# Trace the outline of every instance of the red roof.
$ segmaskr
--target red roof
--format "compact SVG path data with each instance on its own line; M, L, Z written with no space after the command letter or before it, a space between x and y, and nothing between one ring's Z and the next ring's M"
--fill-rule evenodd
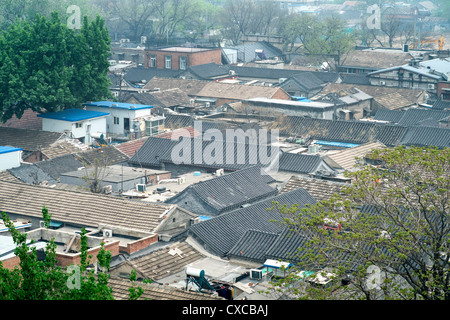
M138 139L129 141L121 143L115 146L117 149L131 158L142 146L147 139L148 137Z

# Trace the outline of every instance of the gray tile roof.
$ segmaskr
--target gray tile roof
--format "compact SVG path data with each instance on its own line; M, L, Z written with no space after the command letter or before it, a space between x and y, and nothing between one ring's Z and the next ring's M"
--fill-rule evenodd
M100 164L112 165L127 162L130 158L119 150L113 145L107 145L107 146L96 148L86 151L81 152L77 154L79 162L85 163L89 166L94 166L98 160Z
M21 148L27 151L35 151L39 150L39 147L48 147L60 138L64 134L59 133L37 130L22 129L6 127L0 127L0 145L5 146L11 146Z
M399 120L398 124L406 126L411 126L418 125L421 121L430 119L438 121L439 120L450 116L450 111L435 110L415 109L409 109L405 111L405 112L402 118Z
M288 153L284 152L281 156L279 160L279 170L304 174L315 172L319 166L324 160L318 155L302 154Z
M435 146L439 148L450 147L450 129L446 128L424 127L410 127L401 142L402 145L409 146Z
M227 256L231 258L243 258L254 261L263 262L266 258L266 254L270 246L279 238L279 234L266 232L257 230L247 230L228 253Z
M45 172L53 178L53 179L58 180L61 174L67 172L78 170L79 168L84 166L82 162L76 159L76 155L69 154L64 156L42 161L35 163L36 166Z
M219 214L236 209L245 204L252 203L276 194L277 190L267 184L276 181L267 174L262 174L260 166L255 166L249 168L240 170L230 173L205 181L194 184L186 188L182 192L167 200L166 203L176 204L180 207L192 212L192 202L185 207L183 200L187 192L199 202L202 202L208 206L213 208L215 214ZM198 214L207 214L198 212Z
M134 285L144 288L144 292L138 300L153 300L157 301L166 300L181 300L185 301L190 300L224 300L224 298L199 292L188 291L172 287L151 283L153 284L147 284L136 281ZM129 289L133 287L133 285L130 280L117 277L111 277L108 282L108 286L112 289L112 294L115 300L129 300L129 296L130 294Z
M202 242L212 252L220 256L225 256L235 245L244 234L249 230L278 234L282 232L285 227L281 225L282 216L278 210L267 210L274 206L273 201L277 202L281 205L291 206L297 204L300 209L307 203L314 204L316 201L310 194L303 189L299 188L273 197L238 210L233 211L193 225L189 229L189 233Z
M14 168L8 170L8 172L21 181L30 184L38 185L43 183L45 181L51 185L59 182L46 172L39 167L34 164L22 164L21 166Z
M292 116L284 118L277 126L280 130L280 134L297 136L308 135L313 139L340 142L360 144L374 141L378 141L388 146L392 146L397 145L399 141L404 135L406 128L402 126L398 126L357 121L342 121L307 118Z
M405 111L390 110L384 109L379 109L373 117L374 120L389 121L393 123L398 123L404 115Z
M341 194L342 190L346 185L345 183L317 179L313 178L309 178L292 176L285 185L281 189L280 193L288 192L296 189L301 188L305 189L312 197L318 201L330 199L334 194Z
M100 194L77 192L19 183L0 181L0 210L9 213L42 218L42 207L46 206L51 214L53 220L86 227L97 227L102 224L147 232L154 232L164 221L161 215L175 208L174 205L149 203L140 201L136 201Z
M173 141L170 139L153 137L149 137L140 148L135 153L127 163L137 166L160 166L162 157L178 143L177 141Z
M129 68L126 73L124 77L125 80L131 83L139 83L146 82L150 81L153 77L176 78L180 74L179 70L164 69L154 68L143 68L136 67L134 68Z
M203 64L199 65L191 66L186 70L196 75L201 79L207 80L210 79L218 77L223 76L229 75L229 67L226 65L218 65L214 63L206 63L208 64Z
M434 110L450 110L450 101L446 100L441 100L443 99L439 98L433 103L432 108Z

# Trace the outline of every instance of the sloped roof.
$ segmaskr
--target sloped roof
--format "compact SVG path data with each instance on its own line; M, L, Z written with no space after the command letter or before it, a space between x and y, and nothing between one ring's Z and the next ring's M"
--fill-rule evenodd
M431 119L438 121L439 120L450 116L450 111L435 110L415 109L409 109L405 111L402 117L399 121L398 124L406 126L411 126L418 125L420 121Z
M88 165L95 165L97 161L101 164L111 165L120 163L128 161L129 157L118 149L113 145L109 145L98 148L95 148L91 150L85 151L78 153L78 159L83 162L87 162Z
M144 292L138 300L156 300L154 301L169 300L224 300L224 298L199 292L189 291L168 286L162 286L158 284L147 284L139 282L132 284L130 280L117 277L111 277L108 281L108 285L112 290L112 294L115 300L129 300L130 293L129 289L136 285L143 288Z
M292 76L291 79L292 79L299 84L299 85L307 90L311 90L321 88L325 83L320 79L312 72L304 72Z
M155 68L149 68L135 67L127 69L126 73L124 77L125 80L131 83L143 83L148 82L155 77L174 78L178 77L181 72L180 70L165 69Z
M39 167L34 164L22 164L21 166L14 168L9 169L8 172L15 177L21 181L28 184L35 184L37 185L42 183L45 181L51 184L56 184L57 180L52 177L46 172Z
M361 158L365 156L373 150L382 148L386 147L382 143L376 142L370 142L358 146L353 148L346 149L334 154L330 154L328 157L330 158L340 166L346 170L353 170L356 163L356 158Z
M238 77L260 78L263 79L272 79L277 80L281 78L289 78L299 74L306 73L313 74L317 78L326 83L331 83L336 82L339 77L339 74L334 72L310 71L306 71L291 69L265 68L258 67L242 66L230 65L229 68L234 71Z
M41 151L44 155L50 159L56 158L62 156L70 154L75 154L83 150L81 145L77 146L76 144L66 141L62 140L58 140L50 145L41 149Z
M284 92L281 88L275 87L269 87L254 85L250 85L232 84L217 82L208 82L197 94L197 96L202 97L207 97L227 99L233 99L238 100L249 99L259 97L273 98L280 90ZM287 92L285 97L288 98Z
M30 151L35 151L39 150L39 147L48 147L64 135L61 133L52 132L37 130L22 129L6 127L0 127L0 145L5 146L10 146L22 148L23 150Z
M66 109L62 111L46 113L42 113L37 116L39 117L49 119L65 121L72 122L76 122L86 120L99 118L108 116L109 113L89 110L79 109Z
M196 75L200 78L206 80L229 75L229 67L226 65L219 65L215 63L206 63L208 64L204 64L191 66L186 70Z
M365 67L373 69L383 69L396 66L407 64L412 57L410 53L398 50L394 51L376 51L359 50L350 52L340 66L347 67Z
M411 146L435 146L439 148L450 147L450 129L446 128L424 127L410 127L401 142L402 145Z
M269 246L273 244L278 238L279 234L250 229L245 232L236 243L232 249L227 254L229 257L242 258L261 262L265 260L267 251Z
M284 152L281 156L279 160L279 171L285 171L306 174L311 173L316 171L319 166L324 160L318 155L302 154L290 153Z
M76 155L72 154L68 154L63 156L55 158L34 163L34 165L41 169L54 179L58 180L61 174L64 173L76 170L79 168L84 166L82 162L77 159Z
M121 144L114 145L116 149L117 149L130 158L140 149L147 139L149 137L144 137L142 138L128 141L120 143Z
M417 89L395 88L359 84L341 83L329 83L319 94L325 94L342 90L349 90L353 88L356 88L364 92L374 98L374 100L386 108L392 110L411 106L417 104L424 91Z
M196 250L186 242L176 242L149 254L130 260L136 271L137 271L144 275L146 279L151 279L156 281L181 271L183 271L186 266L204 257Z
M389 121L393 123L398 123L404 115L405 111L401 111L384 109L379 109L375 114L373 117L374 120Z
M128 162L129 163L134 165L145 166L159 166L161 163L161 159L165 153L172 149L178 142L170 139L161 138L153 137L148 137L141 147L135 153Z
M196 198L217 210L218 213L238 208L244 204L251 203L276 194L277 190L267 184L276 181L267 174L262 174L260 166L255 166L249 168L240 170L191 185L178 194L166 201L166 203L178 204L178 199L186 193L192 193ZM183 207L183 203L179 203L179 207Z
M193 125L195 119L192 116L188 115L180 115L172 114L168 114L164 116L166 117L164 121L166 129L167 128L176 129L181 128L188 127Z
M330 199L334 194L340 194L342 190L346 185L345 183L331 181L312 178L300 177L292 176L288 181L283 187L279 193L283 193L291 191L300 188L304 189L312 196L318 201Z
M295 190L281 194L241 209L230 212L193 225L189 228L189 232L204 243L214 253L220 256L225 256L248 230L255 230L263 232L278 234L284 230L284 226L280 225L283 217L278 210L267 210L274 206L273 201L283 205L291 206L295 204L301 209L306 203L313 204L317 201L303 189L300 188Z
M405 133L406 127L358 121L346 121L306 118L294 116L289 116L282 119L281 123L276 125L280 130L280 134L295 135L299 136L304 135L309 135L312 139L360 144L375 141L379 141L388 146L396 145Z
M146 232L152 232L160 225L163 220L161 215L174 207L172 206L131 200L99 194L78 192L31 185L22 183L17 183L0 181L0 211L34 217L42 218L42 207L45 206L52 215L52 220L83 226L97 227L101 224L122 227L129 229L138 230Z
M154 77L143 87L146 89L153 90L158 88L161 91L177 88L184 92L190 96L196 96L201 90L205 85L209 83L208 81L198 80L176 79L167 78L159 77Z
M438 97L436 101L433 103L432 108L434 110L450 110L450 101L448 100L442 100L441 97Z

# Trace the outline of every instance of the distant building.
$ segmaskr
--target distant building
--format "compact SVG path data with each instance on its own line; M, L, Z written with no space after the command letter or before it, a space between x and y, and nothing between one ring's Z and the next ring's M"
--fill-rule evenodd
M167 48L150 49L146 50L146 58L144 66L146 68L171 69L172 70L185 70L192 66L208 63L222 64L222 52L221 48L199 48L177 47L165 47Z
M59 132L63 133L65 132L69 132L73 138L79 139L83 143L88 144L92 144L92 138L99 138L107 133L107 122L106 118L110 115L106 112L91 111L80 109L66 109L66 110L55 112L39 114L38 117L42 118L42 131Z
M150 105L146 105L123 103L108 101L99 101L82 104L87 110L96 111L108 111L110 115L106 121L106 131L109 137L126 140L139 138L145 135L150 135L159 133L159 126L163 126L163 117L152 117L151 110L154 106Z

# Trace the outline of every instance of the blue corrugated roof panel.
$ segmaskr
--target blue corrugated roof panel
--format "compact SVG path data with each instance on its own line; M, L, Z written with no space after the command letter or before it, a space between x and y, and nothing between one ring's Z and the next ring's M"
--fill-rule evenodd
M90 119L101 117L110 115L109 113L103 112L93 111L81 109L67 109L62 111L49 113L39 114L38 117L50 119L61 120L65 121L74 122Z
M322 145L332 146L348 148L352 148L358 146L359 146L359 144L349 143L339 142L329 141L319 140L315 142L315 144Z
M85 103L84 106L91 106L109 108L114 108L130 110L136 110L153 108L153 105L132 104L128 103L124 103L109 101L99 101L97 102Z
M5 146L0 146L0 154L8 153L18 151L24 150L22 148L18 148Z

